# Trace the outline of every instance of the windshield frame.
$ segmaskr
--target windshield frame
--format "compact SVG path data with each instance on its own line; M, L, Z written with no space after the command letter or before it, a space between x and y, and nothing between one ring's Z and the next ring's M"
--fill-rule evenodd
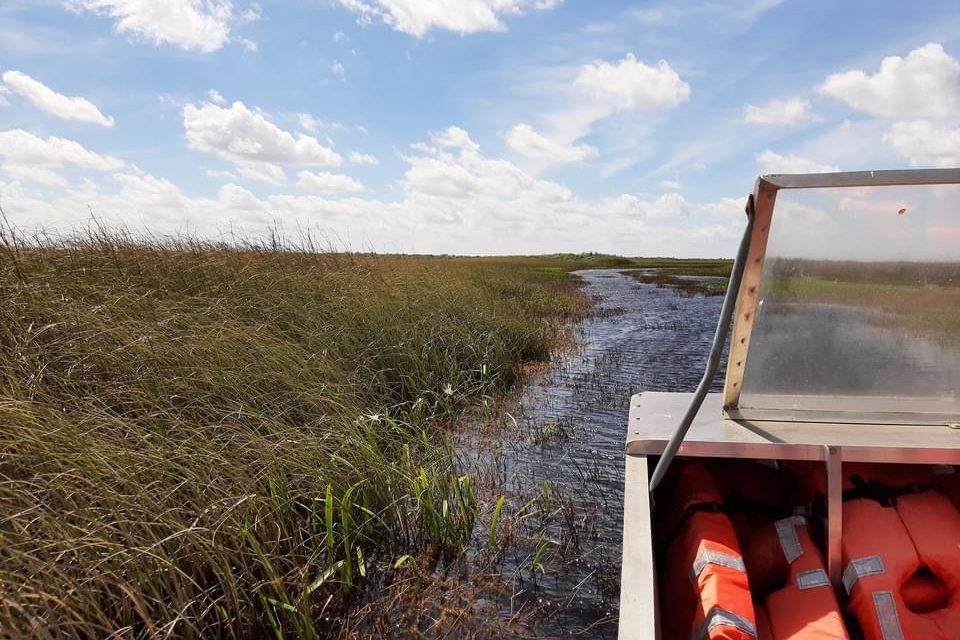
M851 398L848 404L838 403L837 409L828 411L792 409L787 406L765 408L739 407L745 369L748 365L749 349L757 307L771 224L775 211L777 195L781 189L798 189L960 184L960 168L940 169L895 170L798 174L767 174L757 178L752 199L754 222L742 278L737 297L727 363L723 397L724 414L731 418L742 419L820 422L912 424L951 424L960 422L960 416L940 413L935 410L918 412L911 406L898 410L891 406L884 407Z

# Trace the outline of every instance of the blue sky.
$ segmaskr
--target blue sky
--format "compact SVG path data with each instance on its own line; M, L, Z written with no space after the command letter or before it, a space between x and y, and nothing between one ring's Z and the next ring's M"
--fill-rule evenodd
M731 255L741 225L743 200L758 173L960 165L960 13L951 2L912 3L871 1L725 0L646 2L539 0L4 0L0 7L0 204L13 223L63 233L96 217L140 232L259 235L273 225L293 236L306 227L341 247L411 252L522 253L595 250L632 255Z

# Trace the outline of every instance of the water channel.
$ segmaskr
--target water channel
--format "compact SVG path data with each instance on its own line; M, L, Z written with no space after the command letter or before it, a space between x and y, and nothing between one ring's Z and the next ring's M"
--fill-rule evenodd
M575 273L583 282L583 291L594 302L594 315L579 326L576 345L528 384L505 419L525 437L498 440L490 467L498 477L498 484L515 505L540 494L538 505L546 503L550 516L525 518L522 528L530 539L507 546L501 567L504 578L512 582L513 591L502 605L507 616L526 606L540 609L535 619L535 633L548 637L569 636L607 638L616 637L622 536L623 452L630 396L641 391L693 391L701 377L723 298L642 283L620 270L591 270ZM722 371L714 390L722 387Z

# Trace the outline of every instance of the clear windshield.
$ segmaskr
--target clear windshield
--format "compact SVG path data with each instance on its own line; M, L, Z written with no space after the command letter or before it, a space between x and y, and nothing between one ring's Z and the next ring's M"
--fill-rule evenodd
M960 416L960 185L914 186L798 189L781 190L777 196L760 288L760 300L749 345L740 408L925 413Z

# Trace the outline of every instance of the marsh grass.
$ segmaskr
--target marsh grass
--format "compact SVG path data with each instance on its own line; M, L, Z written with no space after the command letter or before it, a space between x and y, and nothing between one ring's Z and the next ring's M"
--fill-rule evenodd
M685 295L724 295L732 267L732 262L728 260L710 259L641 259L633 259L634 268L621 272L644 284L652 284L660 288L671 288ZM712 278L707 280L695 278L691 276Z
M309 242L294 246L277 242L216 244L188 238L142 238L94 226L85 234L65 239L27 238L4 224L0 236L0 635L15 637L319 637L339 633L369 584L386 589L415 565L426 575L458 554L474 531L478 500L471 479L459 471L443 433L444 425L480 398L510 388L524 364L547 359L563 324L584 314L589 306L567 274L577 257L475 259L384 256L323 252Z

